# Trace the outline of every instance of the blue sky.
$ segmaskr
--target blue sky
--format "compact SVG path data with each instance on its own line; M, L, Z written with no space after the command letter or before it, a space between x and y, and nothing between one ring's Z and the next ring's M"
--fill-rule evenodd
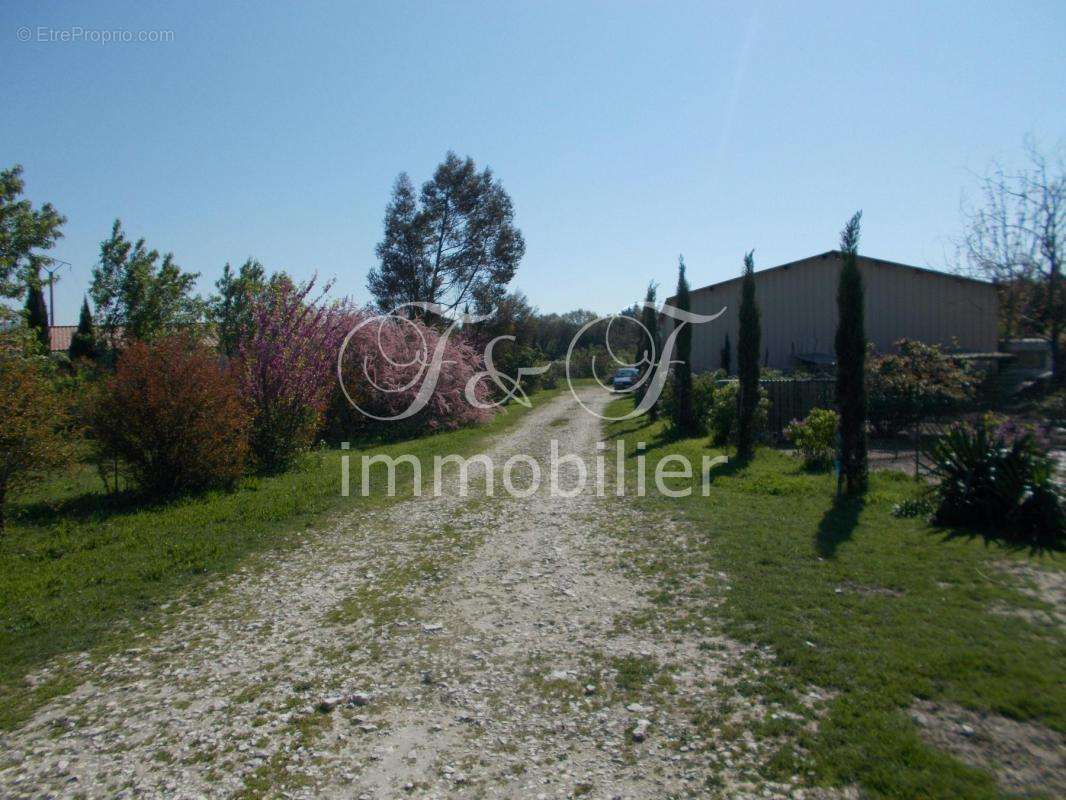
M201 291L209 291L223 264L254 255L270 268L337 278L336 292L366 301L365 281L393 179L404 169L420 184L450 148L493 168L513 198L528 249L514 284L544 311L616 310L639 298L650 278L672 291L678 253L684 254L694 286L737 275L744 250L755 247L757 265L765 267L835 247L839 228L856 208L864 209L863 252L879 257L943 269L960 228L960 195L992 158L1016 160L1027 132L1051 144L1066 136L1066 2L1041 0L1025 3L402 3L4 3L0 10L0 92L6 120L0 131L0 161L25 165L28 197L52 202L70 219L55 255L76 265L57 287L57 322L73 322L99 248L114 219L201 276ZM19 42L18 27L37 29L171 30L174 40L165 43Z

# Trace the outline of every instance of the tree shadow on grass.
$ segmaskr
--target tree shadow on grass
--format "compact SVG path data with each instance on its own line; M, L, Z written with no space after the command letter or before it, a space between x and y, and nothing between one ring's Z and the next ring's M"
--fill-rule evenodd
M88 492L58 501L40 501L23 504L13 504L9 514L11 520L28 526L49 527L65 521L82 523L106 521L111 518L159 508L185 495L171 495L156 498L129 490L108 494L97 492Z
M943 543L960 538L969 541L981 538L986 547L998 547L1006 551L1017 553L1026 552L1031 556L1058 554L1066 553L1066 540L1049 536L1045 538L1028 538L1013 536L1003 530L989 527L979 527L969 528L957 526L948 527L938 526L934 530L941 534Z
M822 517L816 535L815 544L820 555L827 558L835 558L837 548L852 537L865 502L863 497L851 497L841 496L835 498L831 506Z
M712 484L720 478L734 477L745 471L752 461L752 457L742 458L735 455L727 457L727 461L715 463L709 466L704 475L701 476L707 484Z
M652 437L647 440L633 434L639 433L639 429L636 431L627 433L627 438L634 438L644 443L645 447L639 450L635 445L633 451L626 457L630 459L635 459L642 455L647 455L653 451L659 449L669 446L685 438L680 436L672 428L668 427L662 429Z
M797 459L797 463L791 474L796 475L825 475L833 472L833 465L830 463L813 463L809 464Z

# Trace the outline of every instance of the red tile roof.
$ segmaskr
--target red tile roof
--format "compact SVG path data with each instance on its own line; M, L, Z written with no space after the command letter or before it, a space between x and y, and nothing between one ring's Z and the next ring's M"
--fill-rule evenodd
M51 326L49 330L50 338L50 348L51 352L57 352L69 350L72 338L77 329L77 325L65 325L63 326Z
M73 337L77 329L77 325L64 325L60 326L51 326L49 330L50 334L50 351L54 353L68 351ZM207 326L200 324L195 324L194 328L199 330L199 337L206 344L213 346L217 344L217 338ZM121 340L123 328L119 326L116 330L116 339Z

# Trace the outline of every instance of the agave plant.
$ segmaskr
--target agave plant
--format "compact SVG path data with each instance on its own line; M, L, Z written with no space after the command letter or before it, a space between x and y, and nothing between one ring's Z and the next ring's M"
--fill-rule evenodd
M933 521L946 525L972 525L997 528L1010 538L1024 538L1047 542L1058 541L1066 531L1066 514L1061 496L1054 482L1054 464L1046 448L1034 432L1001 425L986 420L976 425L957 424L932 444L928 451L932 474L938 481L934 493L937 503Z

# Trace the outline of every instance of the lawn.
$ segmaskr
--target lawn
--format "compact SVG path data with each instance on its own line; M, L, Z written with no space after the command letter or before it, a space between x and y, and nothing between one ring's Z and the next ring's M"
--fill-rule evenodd
M1001 566L1024 561L1044 569L1062 570L1062 554L1021 551L959 531L935 530L921 520L893 517L892 505L916 494L915 481L899 473L877 473L864 500L834 504L834 476L808 473L789 455L763 448L749 466L714 466L709 497L701 497L698 478L670 480L671 487L696 486L691 498L669 499L651 496L637 502L693 526L701 544L683 560L651 531L636 531L647 542L633 566L669 588L720 570L729 575L725 604L715 608L709 591L704 608L674 608L676 615L703 614L707 620L724 614L727 635L771 647L778 667L757 693L798 695L813 686L832 697L815 733L796 731L793 742L784 746L768 771L777 778L808 770L816 784L860 786L874 797L977 798L1001 796L991 776L925 744L907 709L917 699L928 699L1036 723L1059 732L1066 731L1066 648L1060 627L1035 624L995 608L1047 609L1040 601L1018 592ZM637 441L647 442L647 475L653 475L655 462L668 454L686 454L696 465L709 450L707 439L670 440L662 424L639 419L610 424L607 436L624 439L631 455ZM608 412L620 416L629 400L618 400Z
M56 477L13 499L6 534L0 538L0 727L12 727L43 702L74 687L63 669L51 670L48 679L32 687L22 679L59 654L113 650L165 620L165 604L182 594L202 601L213 582L242 566L253 553L300 545L310 528L324 524L324 517L404 499L384 497L385 470L373 470L374 490L369 497L358 496L358 458L352 458L352 497L341 498L341 449L326 449L306 455L299 467L279 476L246 478L234 492L221 491L155 504L121 496L107 497L93 468L82 464L70 474ZM517 423L528 410L513 404L487 424L390 444L354 445L352 456L374 453L416 455L430 474L434 454L471 455L493 437ZM533 402L542 403L560 390L540 392Z

